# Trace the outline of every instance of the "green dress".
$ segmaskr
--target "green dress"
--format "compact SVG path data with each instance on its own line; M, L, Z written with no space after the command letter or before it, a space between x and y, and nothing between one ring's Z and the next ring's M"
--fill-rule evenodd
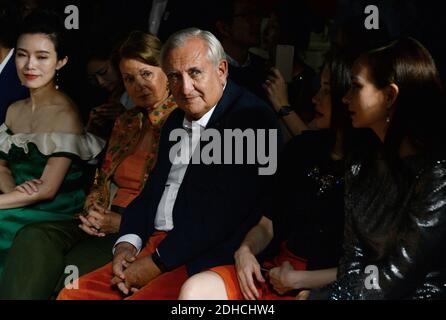
M24 225L35 222L71 219L74 215L82 210L85 198L82 183L82 160L90 160L97 156L105 145L104 141L89 133L81 135L64 133L51 133L13 134L3 123L0 127L0 159L6 161L17 185L29 180L40 178L47 163L49 157L61 156L73 158L73 162L57 194L52 200L40 202L26 207L10 209L0 209L0 275L2 272L6 256L12 244L16 232Z

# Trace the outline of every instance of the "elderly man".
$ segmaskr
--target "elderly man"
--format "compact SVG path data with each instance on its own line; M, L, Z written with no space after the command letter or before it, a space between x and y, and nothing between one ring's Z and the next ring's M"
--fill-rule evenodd
M265 196L265 187L270 181L272 171L261 175L261 161L252 161L252 154L240 157L240 152L252 150L249 145L227 149L230 142L226 134L228 130L240 133L252 132L255 136L254 145L269 148L270 155L275 157L277 153L277 124L275 116L263 102L246 90L227 80L228 66L222 45L211 33L197 29L187 29L178 32L169 38L162 51L162 67L168 77L171 91L180 107L169 116L162 130L157 164L141 195L130 204L124 213L120 231L120 237L115 245L113 262L79 279L77 290L70 290L70 284L59 294L59 299L121 299L126 296L130 299L176 299L182 284L191 275L214 266L233 262L233 255L248 230L259 221ZM195 156L202 157L209 144L206 132L220 133L223 144L213 144L222 148L214 152L223 154L224 164L220 161L193 161ZM178 152L172 152L177 144L171 133L179 130L187 133L180 142ZM178 161L193 145L189 154L188 161ZM238 143L249 137L248 133Z

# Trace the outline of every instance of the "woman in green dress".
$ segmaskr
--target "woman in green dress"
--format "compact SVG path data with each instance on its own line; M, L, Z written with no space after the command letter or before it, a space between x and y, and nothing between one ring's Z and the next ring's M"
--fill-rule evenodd
M82 161L94 158L104 146L104 141L92 135L84 133L83 127L77 108L67 95L57 89L57 72L67 64L68 59L64 51L62 38L63 24L58 18L49 13L38 13L28 17L18 38L15 58L19 79L30 91L30 98L18 101L9 107L5 123L0 125L0 275L7 254L17 230L30 222L69 219L82 208L85 197L82 184Z

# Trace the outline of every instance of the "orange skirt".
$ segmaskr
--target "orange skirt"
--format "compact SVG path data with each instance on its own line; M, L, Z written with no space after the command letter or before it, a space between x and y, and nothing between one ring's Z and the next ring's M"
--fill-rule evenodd
M151 281L137 292L127 297L123 295L120 291L112 287L110 283L113 276L112 267L112 262L98 269L79 278L77 289L70 289L64 288L59 294L57 300L120 300L124 299L129 300L174 300L178 298L182 286L188 277L186 267L182 266L170 272L164 273ZM138 257L146 256L153 253L159 244L168 233L162 232L156 232L150 238L145 248L140 253Z
M225 284L226 290L229 300L244 300L237 276L236 270L234 265L226 265L224 266L220 266L210 269L210 271L217 272L223 280ZM306 260L296 256L288 250L285 243L283 243L279 254L271 260L266 261L261 265L267 269L271 269L275 267L280 267L283 262L288 261L292 265L295 270L305 270L307 262ZM275 291L270 283L266 279L265 283L256 282L256 286L259 292L260 300L295 300L299 291L294 290L284 295L280 295Z

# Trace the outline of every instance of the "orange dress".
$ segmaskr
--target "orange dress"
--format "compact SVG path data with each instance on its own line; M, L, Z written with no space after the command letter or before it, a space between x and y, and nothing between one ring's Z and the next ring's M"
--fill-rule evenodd
M142 149L138 149L132 154L127 156L116 169L115 173L113 177L113 182L117 185L118 189L116 194L112 202L112 206L115 206L125 208L136 198L140 191L141 183L146 173L146 169L145 165L151 153Z

